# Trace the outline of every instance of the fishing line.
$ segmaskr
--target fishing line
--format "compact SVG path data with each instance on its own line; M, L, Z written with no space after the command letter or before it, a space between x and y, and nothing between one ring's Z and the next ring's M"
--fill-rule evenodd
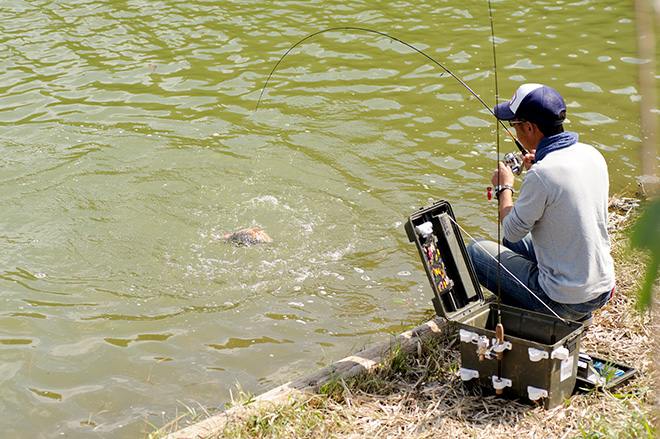
M376 34L388 38L405 46L424 56L430 61L441 68L455 79L464 87L494 116L494 112L477 93L472 90L467 84L442 64L421 50L402 40L389 34L379 31L367 28L348 26L343 27L338 27L330 28L318 31L307 36L297 42L286 51L280 58L272 69L265 82L258 99L255 109L257 111L266 89L271 78L284 58L298 46L304 42L321 34L334 31L358 31ZM496 119L499 123L511 137L519 150L525 155L527 152L522 145L500 119Z

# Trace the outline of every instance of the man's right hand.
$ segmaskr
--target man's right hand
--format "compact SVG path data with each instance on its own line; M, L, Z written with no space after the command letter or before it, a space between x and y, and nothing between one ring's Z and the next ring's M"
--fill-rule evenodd
M526 170L529 170L531 167L535 162L535 150L529 150L527 154L522 154L521 152L521 159Z

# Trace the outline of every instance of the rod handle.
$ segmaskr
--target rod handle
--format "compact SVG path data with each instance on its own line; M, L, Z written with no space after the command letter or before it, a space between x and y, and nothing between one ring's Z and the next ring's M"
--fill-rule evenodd
M496 325L496 330L495 330L497 342L498 346L499 345L503 344L504 340L504 328L501 322ZM503 354L503 352L498 352L497 354L498 360L502 360Z

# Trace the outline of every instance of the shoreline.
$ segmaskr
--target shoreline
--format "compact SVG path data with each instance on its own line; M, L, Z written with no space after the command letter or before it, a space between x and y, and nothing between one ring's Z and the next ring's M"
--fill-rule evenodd
M450 323L442 318L436 318L410 330L335 362L316 371L288 382L258 396L246 405L237 405L211 417L166 436L166 439L203 439L215 435L221 434L230 423L244 421L252 411L276 406L300 398L306 398L315 393L324 385L336 381L345 381L360 375L369 373L379 366L395 352L406 355L420 348L421 344L429 339L442 336L447 333Z

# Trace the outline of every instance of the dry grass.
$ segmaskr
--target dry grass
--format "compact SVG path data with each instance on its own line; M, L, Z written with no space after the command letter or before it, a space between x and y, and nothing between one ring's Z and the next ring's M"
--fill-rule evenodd
M586 350L622 360L639 368L642 374L615 395L598 392L576 395L563 405L552 410L490 396L484 397L467 389L457 375L459 356L455 337L427 342L416 355L401 358L393 357L374 373L356 378L348 383L337 382L307 400L256 413L244 424L230 426L220 437L231 437L384 438L509 438L518 436L528 438L624 438L653 437L649 420L655 396L648 390L651 386L649 338L623 327L629 321L641 327L647 324L632 312L630 320L626 317L628 302L618 299L599 314L607 317L592 327L584 340Z
M458 375L460 355L456 336L429 340L413 355L395 354L373 373L326 385L316 394L303 401L296 401L267 410L255 410L246 422L229 425L219 437L255 438L474 438L654 438L654 422L657 404L653 369L658 353L652 337L658 330L657 319L635 309L635 294L643 272L643 256L631 250L621 220L613 230L613 254L616 260L617 294L605 307L594 314L594 322L583 338L581 351L638 368L640 374L614 394L600 391L577 394L555 409L548 410L521 402L480 395L465 386ZM619 212L617 218L623 215L630 218L631 212Z

